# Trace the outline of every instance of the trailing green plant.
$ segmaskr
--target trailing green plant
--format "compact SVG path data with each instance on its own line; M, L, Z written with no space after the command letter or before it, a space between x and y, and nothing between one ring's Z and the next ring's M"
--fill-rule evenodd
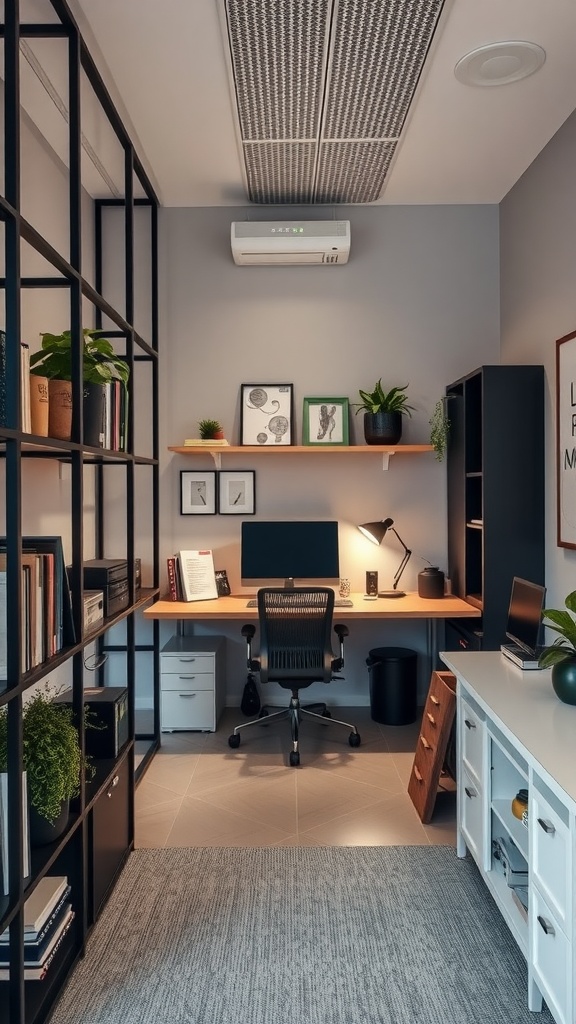
M22 715L23 743L23 766L27 774L27 785L30 804L40 816L52 823L58 818L63 803L79 795L82 772L88 780L93 777L95 770L88 758L82 755L77 731L73 723L73 713L71 707L53 702L50 692L46 689L37 691L24 703ZM7 754L8 722L7 707L0 708L0 771L7 772Z
M572 591L565 599L566 610L544 609L542 613L542 620L549 620L549 628L560 635L552 644L546 646L539 656L539 667L548 668L570 659L576 659L576 608L576 591Z
M222 432L221 424L217 420L211 419L203 419L199 421L199 428L200 438L204 440L213 439L215 438L217 434Z
M388 413L397 413L411 417L414 407L408 404L406 392L408 385L391 388L388 392L384 392L380 378L376 384L373 391L369 392L359 389L361 403L356 403L356 416L360 410L374 414L381 412Z
M105 384L115 379L120 379L126 387L129 377L129 365L117 356L110 341L101 336L101 331L84 328L82 348L83 382L95 384ZM72 380L72 337L70 329L58 335L47 332L41 333L42 343L41 349L30 357L30 369L32 373L52 379L65 380Z
M429 422L431 428L430 435L430 441L436 453L435 457L437 461L442 462L446 454L448 443L450 428L450 421L447 414L447 395L436 403L434 410Z

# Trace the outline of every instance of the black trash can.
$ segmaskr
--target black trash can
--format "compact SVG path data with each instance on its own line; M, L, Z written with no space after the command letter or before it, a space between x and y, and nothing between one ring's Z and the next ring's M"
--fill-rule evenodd
M403 725L415 722L417 715L417 652L403 647L383 647L370 650L366 663L369 668L371 718L380 723L390 725Z

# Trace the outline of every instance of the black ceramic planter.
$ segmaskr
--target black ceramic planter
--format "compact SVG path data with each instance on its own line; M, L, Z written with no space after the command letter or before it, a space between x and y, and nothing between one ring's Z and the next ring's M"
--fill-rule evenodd
M38 813L34 807L30 806L29 812L30 834L30 844L34 847L47 845L57 840L64 832L68 824L69 819L70 807L69 801L65 801L62 805L60 814L56 820L52 823Z
M576 657L569 658L553 666L551 671L552 685L556 694L561 701L568 704L576 705Z
M402 434L402 417L401 413L395 412L390 413L384 412L372 413L366 412L364 415L364 432L366 443L376 445L395 445L400 441Z

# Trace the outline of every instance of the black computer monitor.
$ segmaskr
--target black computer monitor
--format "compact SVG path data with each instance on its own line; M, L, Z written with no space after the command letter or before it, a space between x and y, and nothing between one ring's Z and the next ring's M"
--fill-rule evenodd
M242 525L241 542L241 582L262 584L284 580L284 586L293 586L296 578L305 581L330 581L339 579L338 523L334 521L244 521Z
M513 580L509 607L506 636L523 650L530 654L534 654L538 647L545 593L545 587L530 582L514 576Z

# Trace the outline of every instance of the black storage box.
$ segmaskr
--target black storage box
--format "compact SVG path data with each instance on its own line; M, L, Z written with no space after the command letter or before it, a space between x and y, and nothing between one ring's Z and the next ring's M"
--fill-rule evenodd
M84 587L88 589L103 589L121 580L127 579L128 575L127 559L108 559L104 558L85 561L83 565L84 577Z
M128 696L126 687L96 687L84 689L84 704L88 706L89 712L88 720L95 728L87 727L85 731L85 746L86 754L95 758L115 758L128 739ZM68 690L54 698L55 702L72 706L72 691Z

